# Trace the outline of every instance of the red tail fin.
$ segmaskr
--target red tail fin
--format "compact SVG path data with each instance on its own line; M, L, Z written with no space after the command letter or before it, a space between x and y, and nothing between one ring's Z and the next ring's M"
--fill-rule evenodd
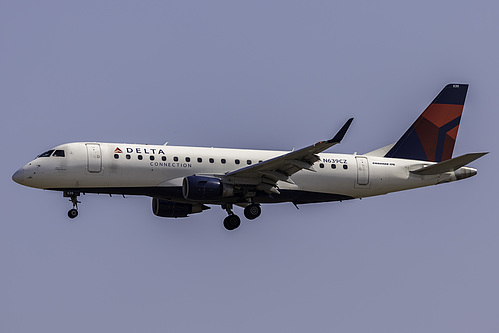
M452 158L452 154L468 88L468 84L448 84L440 93L384 157L412 159L428 161L439 162Z

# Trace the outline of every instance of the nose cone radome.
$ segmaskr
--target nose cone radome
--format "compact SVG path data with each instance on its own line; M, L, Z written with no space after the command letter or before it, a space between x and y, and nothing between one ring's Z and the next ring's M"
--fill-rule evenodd
M22 184L24 183L24 169L22 168L20 168L13 174L12 179L14 181L17 183Z

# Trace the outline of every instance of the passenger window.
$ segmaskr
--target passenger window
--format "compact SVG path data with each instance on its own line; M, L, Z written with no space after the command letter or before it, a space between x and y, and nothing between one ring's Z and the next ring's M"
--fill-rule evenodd
M224 164L226 164L226 159L221 159L221 163Z
M55 150L50 150L48 151L43 153L38 156L37 155L37 159L39 157L47 157L51 156L51 155L54 151Z
M348 169L348 165L344 164L343 167L343 169L347 170Z
M166 159L166 156L162 156L162 161L166 161L167 157Z
M334 169L336 169L336 164L331 164L331 168Z
M320 163L319 166L320 168L324 168L324 164L322 163Z
M252 161L251 160L247 160L247 164L250 165L252 164Z
M185 160L186 162L190 162L190 157L186 157Z
M58 157L65 157L65 151L63 150L55 150L54 154L53 155L53 156Z
M151 161L154 161L155 157L151 155L150 158Z
M240 160L238 159L236 159L235 162L235 164L240 164Z
M176 163L178 161L178 157L175 156L173 159Z
M128 153L126 156L126 159L130 159L131 157Z
M138 159L141 160L143 159L143 156L142 155L138 155Z
M114 154L114 158L117 159L119 159L119 154Z
M202 158L197 158L197 162L202 163Z
M214 159L212 158L210 158L209 161L210 163L214 163Z

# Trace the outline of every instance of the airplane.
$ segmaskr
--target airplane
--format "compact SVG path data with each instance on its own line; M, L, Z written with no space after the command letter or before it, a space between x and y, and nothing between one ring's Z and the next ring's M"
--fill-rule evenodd
M207 205L218 205L228 213L222 224L228 231L240 227L241 219L233 211L235 205L244 208L244 216L251 221L260 216L262 204L290 202L297 207L301 204L340 201L373 196L460 180L476 175L478 170L465 166L489 152L471 153L452 158L455 142L469 84L448 84L444 88L397 142L365 154L339 154L322 152L341 142L354 118L349 119L331 139L319 142L298 150L281 151L216 148L92 142L79 142L63 144L46 151L15 172L12 177L15 182L30 187L63 192L63 197L68 197L73 206L68 212L69 219L78 216L78 196L87 193L152 196L152 211L156 216L171 218L186 217L211 208Z

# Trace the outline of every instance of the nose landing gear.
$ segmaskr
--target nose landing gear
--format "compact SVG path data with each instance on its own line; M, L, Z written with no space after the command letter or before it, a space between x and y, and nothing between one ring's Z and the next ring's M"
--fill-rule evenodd
M78 210L74 208L72 210L71 208L68 212L68 217L72 219L76 217L77 217L78 213Z
M79 201L78 201L77 197L80 196L80 192L70 191L64 191L63 193L63 197L67 197L71 198L68 200L71 201L73 205L73 208L68 211L68 217L72 219L76 218L78 215L78 206L77 208L78 203L82 203Z

